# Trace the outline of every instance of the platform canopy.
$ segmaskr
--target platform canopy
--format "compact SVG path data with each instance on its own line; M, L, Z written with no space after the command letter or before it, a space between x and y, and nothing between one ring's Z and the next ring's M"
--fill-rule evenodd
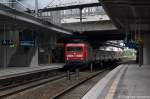
M145 33L150 31L150 12L149 14L150 10L150 0L100 0L101 3L105 10L108 14L109 16L113 21L117 27L121 30L125 31L140 32L138 31Z

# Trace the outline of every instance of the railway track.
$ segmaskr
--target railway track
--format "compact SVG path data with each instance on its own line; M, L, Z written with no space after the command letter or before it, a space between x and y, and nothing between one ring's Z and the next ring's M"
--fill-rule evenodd
M91 90L89 89L92 88L92 86L90 86L90 88L89 87L88 90L87 89L83 92L83 90L81 87L81 92L79 87L83 85L85 89L84 83L85 84L86 84L92 80L92 79L96 79L96 80L95 83L92 83L93 86L97 83L96 82L97 82L106 74L111 70L105 69L100 71L99 71L90 75L85 79L84 79L77 83L72 85L73 86L71 86L60 92L52 97L49 98L52 99L79 99L89 90ZM78 90L74 93L71 92L74 90L76 89ZM80 97L79 94L76 94L77 91L78 92L80 93ZM78 96L74 96L75 94ZM100 77L101 76L101 78L97 78Z
M110 71L110 69L105 69L103 70L91 72L89 71L84 71L80 72L80 75L78 79L76 79L74 73L71 73L71 80L67 80L69 79L65 76L68 74L64 73L45 79L38 80L34 80L30 82L22 84L15 86L7 87L9 88L0 89L0 99L61 99L60 97L64 96L74 89L83 84L87 82L95 77L99 76L97 75L102 75L104 72L109 71ZM7 90L8 89L10 90Z
M64 77L66 77L66 74L63 72L58 71L60 70L53 70L51 71L46 71L40 72L40 71L38 72L25 75L16 76L7 78L8 77L4 78L6 77L0 79L0 99L4 97L6 97L10 95L15 94L22 91L38 86L42 84L44 84L48 82L63 78Z

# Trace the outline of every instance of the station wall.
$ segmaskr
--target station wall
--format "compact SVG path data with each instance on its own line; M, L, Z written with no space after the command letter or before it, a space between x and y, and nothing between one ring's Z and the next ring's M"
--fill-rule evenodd
M33 66L37 66L40 64L46 64L57 63L64 62L63 57L64 57L63 46L57 46L57 41L61 36L52 32L53 33L45 33L41 32L39 36L38 34L38 38L36 38L36 45L32 47L21 46L19 42L20 42L20 31L14 30L14 31L0 32L0 68L9 67L18 67ZM3 45L2 41L4 40L12 40L13 42L13 46L7 45ZM24 35L23 36L24 38Z
M7 67L13 54L16 52L17 47L13 46L3 45L2 42L4 40L10 40L17 41L19 36L19 32L17 31L6 31L8 32L3 33L5 32L1 32L0 35L0 43L1 41L0 46L0 67Z
M36 65L37 67L38 62L37 45L36 45L32 47L25 46L21 46L19 42L20 40L20 32L16 30L8 30L10 31L0 32L0 68L13 67L17 67L32 66L30 65L34 66Z

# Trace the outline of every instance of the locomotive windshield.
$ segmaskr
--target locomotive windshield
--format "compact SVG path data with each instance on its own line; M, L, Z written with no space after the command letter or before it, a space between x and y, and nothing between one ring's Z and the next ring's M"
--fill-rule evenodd
M67 51L72 52L82 52L82 47L69 47L68 46Z

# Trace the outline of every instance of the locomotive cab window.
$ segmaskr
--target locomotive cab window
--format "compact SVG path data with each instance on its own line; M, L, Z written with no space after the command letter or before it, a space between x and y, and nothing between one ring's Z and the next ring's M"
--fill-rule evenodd
M82 47L68 47L67 50L69 52L82 52Z

